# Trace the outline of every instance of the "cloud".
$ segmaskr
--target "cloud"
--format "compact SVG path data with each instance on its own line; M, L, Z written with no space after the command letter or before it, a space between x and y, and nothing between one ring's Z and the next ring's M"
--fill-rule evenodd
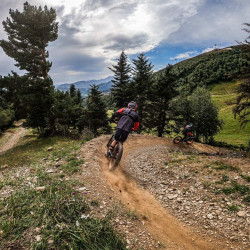
M207 45L217 43L235 43L236 40L243 41L246 36L246 32L243 31L243 23L250 21L249 19L250 7L249 0L226 0L208 1L208 0L202 5L201 5L196 14L186 20L177 31L172 33L167 40L168 43L175 44L191 44L200 45L202 44Z
M177 56L169 58L171 59L169 60L176 60L181 59L179 60L186 59L187 59L194 56L198 54L198 52L196 51L189 51L187 52L178 54Z
M108 67L115 63L115 59L120 55L121 50L125 50L126 54L130 56L143 52L147 52L161 45L168 46L168 44L192 44L208 46L215 43L242 40L243 33L246 39L246 32L242 31L241 23L246 22L250 12L250 6L247 0L218 0L214 1L204 0L115 0L29 0L29 4L42 5L47 5L56 9L59 23L59 36L57 40L49 45L50 60L53 64L50 73L56 83L70 81L82 80L81 77L86 80L111 75ZM0 0L0 20L6 19L9 8L22 10L22 4L27 0ZM1 64L4 60L9 67L13 67L2 50L0 49ZM190 51L178 55L174 58L183 59L195 55ZM6 74L7 67L0 67L0 74ZM6 34L0 27L0 37L6 39Z

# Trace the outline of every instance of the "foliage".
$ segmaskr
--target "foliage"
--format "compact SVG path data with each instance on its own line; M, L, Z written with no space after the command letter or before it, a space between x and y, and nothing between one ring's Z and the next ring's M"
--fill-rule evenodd
M131 69L127 62L127 57L124 51L123 50L120 56L120 57L117 61L117 65L113 65L109 68L114 74L114 80L112 80L113 85L111 89L111 93L113 98L113 100L117 108L125 106L129 101L129 97L131 93L130 90L130 73Z
M50 120L51 114L51 109L54 101L53 94L54 89L52 80L49 78L44 79L40 78L34 79L30 78L27 79L27 83L24 96L25 100L25 104L27 105L27 111L26 126L39 129L39 131L44 132L45 128L49 127L51 130L55 123Z
M249 121L250 115L250 80L249 78L244 81L244 82L240 84L238 91L238 95L236 99L236 106L233 108L233 112L236 119L237 114L238 115L240 119L240 123L241 127L245 127L246 125L250 120Z
M137 58L133 60L134 67L133 68L133 79L131 83L131 88L132 92L131 99L136 101L138 105L138 114L140 118L140 126L138 130L138 133L147 127L146 122L149 118L151 121L151 114L149 104L150 100L152 100L152 96L153 74L153 66L145 56L142 52Z
M214 50L184 61L178 63L173 66L173 73L178 76L178 82L179 86L186 86L190 89L189 92L193 91L197 86L207 86L222 81L230 80L242 74L245 68L249 66L249 62L245 56L246 52L242 50L242 45L238 46L234 46L218 50ZM158 74L162 71L159 71L155 74Z
M52 64L48 61L46 59L49 55L45 48L47 47L49 42L57 40L58 24L56 21L56 13L54 9L48 9L46 5L44 8L30 5L28 2L25 2L23 8L23 12L18 12L20 11L10 9L9 16L3 23L4 28L8 36L8 41L4 40L0 40L0 45L8 56L14 58L16 62L16 66L22 70L26 70L33 77L39 77L48 78L48 72Z
M14 119L14 112L12 108L11 107L5 108L3 109L0 104L0 132L1 134L1 130L2 130L12 124L12 123Z
M178 93L175 88L176 86L175 76L171 73L171 70L173 66L169 65L168 65L162 73L157 77L153 86L153 98L152 102L150 106L152 110L149 123L150 123L157 128L158 136L162 138L164 131L165 133L165 127L168 122L172 119L173 119L173 113L170 106L171 106L170 102Z
M219 130L222 126L222 121L218 117L218 109L213 103L209 92L206 88L202 87L197 87L191 95L189 95L185 92L181 93L172 103L176 110L176 115L179 115L179 121L181 121L178 126L183 126L184 124L188 124L192 122L194 126L193 128L196 133L198 141L200 137L204 137L205 141L208 142L209 138L214 136Z
M96 85L92 85L91 88L90 92L87 98L87 102L86 113L83 115L82 120L89 129L93 132L95 136L98 134L98 129L101 128L105 128L108 133L110 129L108 122L107 113L106 107L102 98L101 92L98 89L100 88Z
M198 138L202 135L204 137L206 142L208 141L209 137L211 137L217 133L222 126L222 122L218 117L218 111L216 107L212 102L211 97L209 91L204 88L198 87L193 93L190 98L190 107L192 115L192 117L190 117L190 121L194 123L194 129L196 133L196 137Z

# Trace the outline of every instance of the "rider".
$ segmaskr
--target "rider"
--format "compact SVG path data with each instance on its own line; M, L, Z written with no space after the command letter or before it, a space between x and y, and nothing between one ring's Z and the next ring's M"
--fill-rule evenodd
M111 120L112 121L114 121L116 117L119 117L119 119L114 137L115 139L112 143L109 150L107 154L110 154L112 157L113 150L115 145L117 141L121 142L125 142L128 136L128 135L132 130L135 131L138 129L139 125L139 119L138 115L136 111L138 107L137 103L133 101L131 101L130 103L129 101L127 108L122 108L118 110L112 115Z
M185 127L183 132L184 138L185 140L187 137L189 132L193 130L193 124L192 123L188 123L190 124L186 125L186 127Z

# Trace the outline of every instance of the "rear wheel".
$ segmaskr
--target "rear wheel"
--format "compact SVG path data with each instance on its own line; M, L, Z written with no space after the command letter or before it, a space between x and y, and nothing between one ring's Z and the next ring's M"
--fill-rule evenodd
M188 144L192 144L194 140L194 138L192 137L188 138L187 137L186 143Z
M120 142L118 142L115 146L113 152L113 157L110 158L109 165L109 170L111 170L111 171L115 169L118 165L122 157L123 151L123 144Z
M173 142L176 144L178 144L180 141L181 143L182 137L180 136L178 136L174 138Z

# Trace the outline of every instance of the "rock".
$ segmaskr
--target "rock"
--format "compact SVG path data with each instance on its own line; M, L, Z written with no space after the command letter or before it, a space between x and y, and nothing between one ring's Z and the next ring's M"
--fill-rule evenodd
M51 238L49 241L48 239L48 244L53 244L54 242Z
M57 162L55 165L55 167L57 167L61 166L61 163Z
M171 200L178 197L178 194L174 195L168 195L167 198Z
M36 241L41 241L42 238L41 235L36 235L38 236L35 236Z
M209 219L213 219L213 215L211 214L207 214L207 218Z
M182 199L181 198L177 198L177 202L180 203L182 203Z
M57 169L50 169L45 171L48 173L53 173L57 172Z
M86 190L86 187L82 187L77 190L82 191Z
M48 151L52 151L53 149L53 147L50 147L46 150Z
M214 212L218 215L222 214L221 213L221 211L217 210Z
M60 158L58 158L55 160L57 162L62 159Z
M38 234L39 232L40 234L41 228L37 228L39 227L35 228L35 230Z
M245 211L240 211L236 214L240 217L245 217L246 213Z
M45 190L45 186L40 186L42 187L36 187L35 190L38 191L44 191Z

